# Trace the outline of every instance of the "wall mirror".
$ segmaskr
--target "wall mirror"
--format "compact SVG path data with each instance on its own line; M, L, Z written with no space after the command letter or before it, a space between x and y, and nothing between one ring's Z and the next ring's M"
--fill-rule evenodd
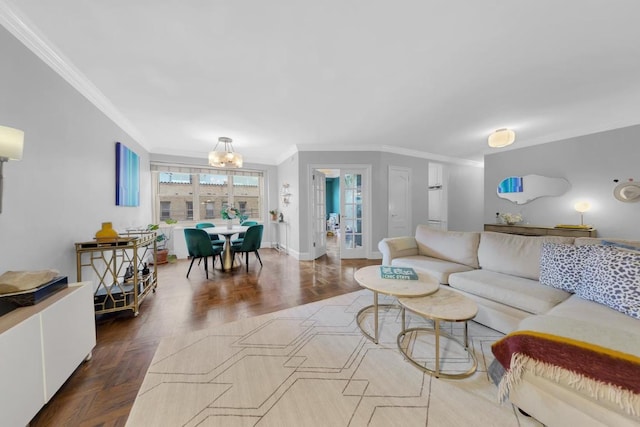
M625 202L636 202L640 201L640 183L632 182L625 182L617 185L614 189L613 193L615 198L620 201Z
M525 204L537 198L547 196L559 196L565 193L570 187L569 182L563 178L553 178L536 175L528 175L524 176L513 176L505 178L498 184L497 191L498 197L509 200L517 204Z

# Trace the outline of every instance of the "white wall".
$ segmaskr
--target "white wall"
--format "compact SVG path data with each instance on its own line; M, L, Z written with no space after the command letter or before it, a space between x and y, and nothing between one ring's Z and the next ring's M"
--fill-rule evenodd
M448 229L454 231L483 231L484 187L484 169L479 167L451 164L447 164L446 167L448 171L449 178L448 183Z
M92 240L101 223L110 221L119 232L129 226L146 225L150 220L150 178L147 152L2 27L0 27L0 51L4 55L0 72L0 124L25 130L25 146L22 160L5 163L5 177L3 211L0 215L0 273L9 270L35 270L51 268L57 269L71 281L76 281L75 242ZM141 207L115 207L115 141L120 141L141 156Z
M585 223L595 225L599 236L640 239L640 203L623 203L614 198L613 191L615 186L614 179L626 180L631 177L636 181L640 180L638 161L640 154L640 125L583 136L541 145L492 154L485 157L485 195L484 222L494 223L496 212L521 212L525 222L533 225L552 226L559 224L580 224L580 217L573 207L577 201L588 200L593 207L584 215ZM529 174L536 174L551 177L567 178L571 186L568 192L559 197L544 197L522 205L517 205L496 196L496 187L500 181L509 176L521 176Z

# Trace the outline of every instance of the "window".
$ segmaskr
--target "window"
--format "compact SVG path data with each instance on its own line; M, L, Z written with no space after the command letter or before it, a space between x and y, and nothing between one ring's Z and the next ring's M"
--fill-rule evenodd
M161 201L160 204L160 220L166 220L171 218L171 202L169 201Z
M215 217L214 212L215 203L213 202L205 202L205 214L204 218L207 219L212 219Z
M152 164L151 168L154 175L154 197L158 222L170 218L180 221L192 221L197 222L205 219L214 222L221 219L221 210L226 206L235 206L244 215L253 220L261 221L264 208L264 179L262 171L238 170L223 170L211 168L158 164Z
M186 219L188 220L192 220L193 218L193 202L191 201L187 201L186 204Z

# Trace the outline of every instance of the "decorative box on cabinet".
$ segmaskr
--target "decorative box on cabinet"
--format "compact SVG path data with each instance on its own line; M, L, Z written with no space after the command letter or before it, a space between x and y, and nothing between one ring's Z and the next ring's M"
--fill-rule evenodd
M150 271L144 272L144 265L157 258L157 241L155 232L137 232L121 234L119 238L112 241L95 241L76 243L77 265L77 273L78 281L95 278L96 282L94 289L94 305L95 313L99 314L123 310L132 310L136 317L139 313L140 304L151 291L155 292L157 285L157 273L155 264L146 268ZM132 276L125 279L129 268Z
M88 360L96 343L95 323L92 305L92 290L89 282L71 284L65 289L59 291L38 304L18 308L0 317L0 418L0 426L25 426L51 398L80 364L84 359Z
M579 237L596 237L596 229L591 228L587 229L579 228L581 229L562 228L525 225L492 224L491 224L484 224L484 231L489 231L513 234L537 236L551 235L554 236Z

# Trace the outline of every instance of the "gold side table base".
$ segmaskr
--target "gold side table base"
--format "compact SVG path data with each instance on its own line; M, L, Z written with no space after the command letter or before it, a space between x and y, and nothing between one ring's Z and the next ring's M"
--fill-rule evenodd
M378 293L374 291L374 304L366 306L359 310L356 316L356 322L362 334L367 338L376 344L378 344L379 338L379 318L378 316L380 307L397 308L401 308L396 304L378 304ZM372 308L374 309L374 336L365 331L361 323L360 319L363 313Z
M465 343L461 342L450 334L440 331L439 322L434 320L435 325L435 329L420 327L404 329L404 314L403 312L403 330L397 335L397 344L399 351L403 354L407 361L417 368L428 374L437 377L435 378L457 379L467 378L476 372L477 368L477 359L474 353L469 350L467 340L467 326L465 321ZM435 335L436 352L435 370L429 369L415 361L402 346L405 336L412 332L425 332ZM466 372L453 374L440 371L440 350L439 342L441 336L449 339L463 347L474 363Z

